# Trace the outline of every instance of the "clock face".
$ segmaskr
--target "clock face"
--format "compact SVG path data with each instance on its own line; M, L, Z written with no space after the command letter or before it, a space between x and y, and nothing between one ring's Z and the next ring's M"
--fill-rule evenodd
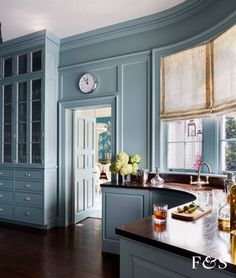
M79 81L79 89L80 89L82 93L90 93L96 89L97 85L97 80L95 76L93 74L89 73L85 73L84 76L83 74Z

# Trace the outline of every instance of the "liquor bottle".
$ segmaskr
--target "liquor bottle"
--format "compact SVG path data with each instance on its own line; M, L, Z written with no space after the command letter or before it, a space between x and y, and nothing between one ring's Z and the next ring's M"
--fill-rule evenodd
M160 185L158 186L163 185L164 181L160 176L159 174L160 170L159 167L156 167L156 173L155 177L151 179L151 184L156 185Z
M236 185L235 182L233 186L231 186L230 191L230 230L232 234L236 235Z
M230 190L233 185L234 185L235 181L232 173L228 173L227 175L227 179L225 180L224 187L224 191L226 194L226 203L221 207L220 207L218 215L218 228L223 231L230 231Z

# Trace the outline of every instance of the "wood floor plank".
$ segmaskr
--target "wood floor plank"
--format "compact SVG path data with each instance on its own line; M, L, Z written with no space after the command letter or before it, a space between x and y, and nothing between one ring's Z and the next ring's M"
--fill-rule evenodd
M102 253L101 246L101 229L102 223L100 219L88 218L81 222L80 225L72 225L66 228L55 228L48 231L44 231L20 226L8 225L0 223L0 277L9 278L22 278L20 277L29 278L55 278L118 278L119 276L119 256Z

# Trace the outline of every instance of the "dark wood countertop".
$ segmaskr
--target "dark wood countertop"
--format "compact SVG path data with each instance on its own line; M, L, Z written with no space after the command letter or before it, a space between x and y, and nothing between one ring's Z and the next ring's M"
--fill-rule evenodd
M209 256L215 258L221 258L228 263L226 270L235 273L236 271L236 237L231 236L229 233L218 230L217 221L217 216L216 212L212 212L197 220L190 222L174 219L171 217L171 213L174 209L168 210L168 216L166 224L163 231L159 231L161 226L157 226L154 224L152 216L147 217L139 220L134 223L123 225L117 228L116 229L116 233L120 236L124 237L155 247L186 257L192 260L192 255L199 255L205 257Z
M145 184L142 184L134 182L129 183L124 185L120 183L111 182L107 182L100 185L102 187L121 188L128 188L139 189L158 190L168 190L173 189L178 190L191 192L194 191L210 191L213 189L219 189L219 187L209 186L204 186L200 187L196 185L186 184L182 183L170 182L165 182L163 185L159 186L155 186L153 185L149 182Z

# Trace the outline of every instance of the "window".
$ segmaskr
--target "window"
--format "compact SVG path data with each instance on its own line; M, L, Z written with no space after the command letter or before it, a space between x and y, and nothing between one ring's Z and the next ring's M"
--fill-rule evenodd
M222 120L221 129L221 141L222 169L224 171L236 171L236 115L230 115L226 116L223 116L221 122Z
M168 145L167 150L168 154L167 169L197 169L202 157L202 119L195 119L193 120L182 120L168 123Z
M162 152L163 158L161 162L165 170L192 170L197 169L201 160L209 163L214 173L222 174L225 171L236 171L236 114L231 114L236 112L236 81L235 77L236 67L236 25L235 25L209 42L175 53L170 53L166 56L161 57L161 69L160 73L161 85L161 107L160 118L162 121L164 143Z

